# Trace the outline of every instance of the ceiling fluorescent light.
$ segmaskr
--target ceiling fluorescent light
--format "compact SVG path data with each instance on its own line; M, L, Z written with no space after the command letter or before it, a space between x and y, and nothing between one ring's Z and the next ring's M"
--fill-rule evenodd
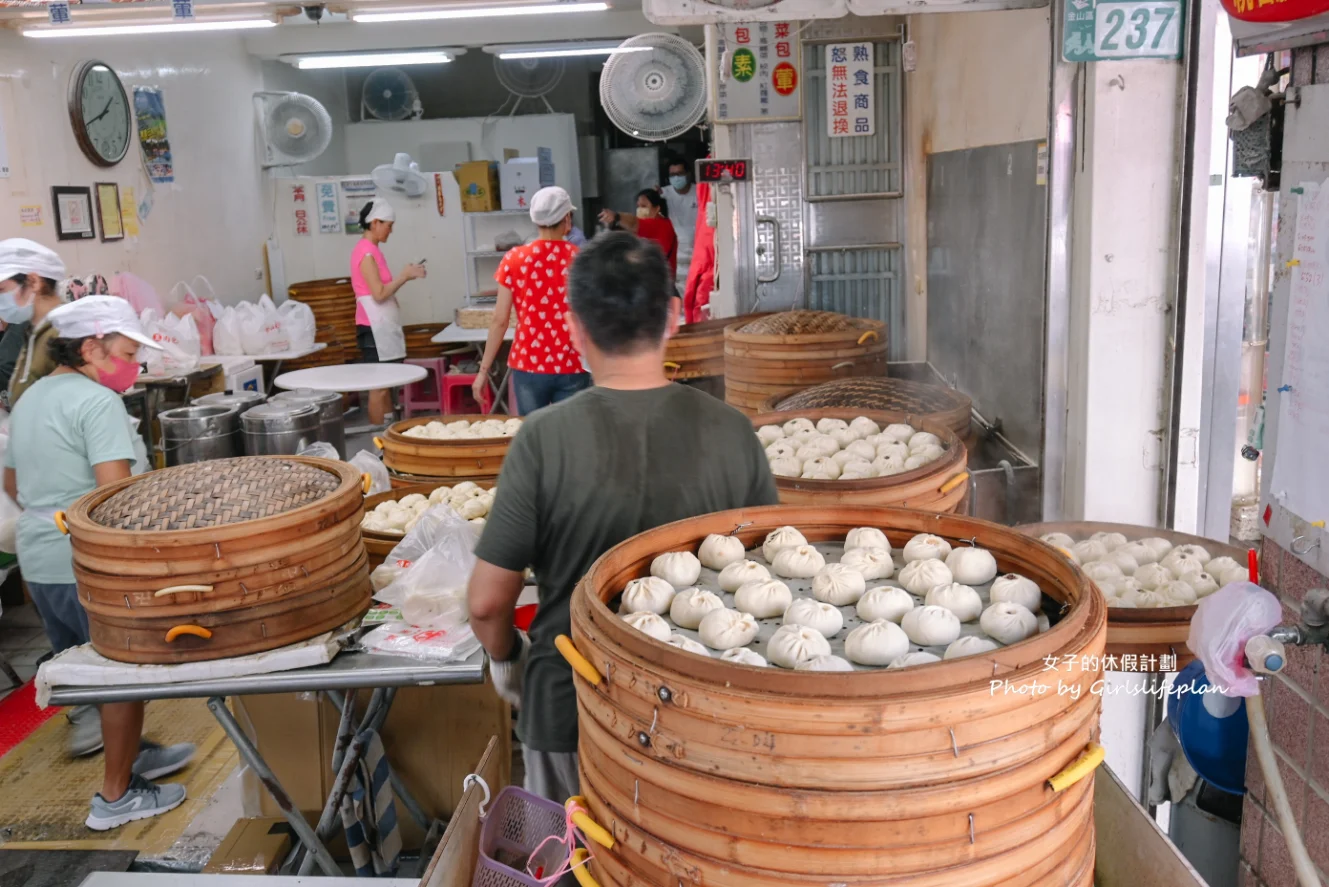
M21 28L22 36L34 38L60 38L168 34L258 29L275 27L277 22L267 19L248 19L244 20L225 20L172 22L114 25L110 24L81 26L65 25Z
M453 62L453 58L449 53L439 50L423 50L421 51L409 51L302 56L293 60L296 67L303 70L316 69L347 68L441 64Z
M626 52L648 51L652 47L640 46L621 48L618 44L601 46L582 46L519 48L515 47L503 48L498 54L499 59L508 60L576 57L587 56L605 56Z
M481 18L556 14L567 13L600 12L609 10L609 4L605 2L576 2L572 3L554 3L520 6L487 6L424 10L408 10L393 12L366 12L352 13L352 21L359 23L381 23L432 20L476 19Z

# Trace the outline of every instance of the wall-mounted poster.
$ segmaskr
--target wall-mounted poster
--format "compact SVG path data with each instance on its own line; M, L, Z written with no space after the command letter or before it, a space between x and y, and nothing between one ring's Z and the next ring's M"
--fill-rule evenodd
M137 237L141 234L138 221L138 208L135 190L133 186L125 186L122 190L121 196L122 214L122 221L127 237Z
M91 188L83 187L54 186L52 190L52 195L58 240L75 240L92 239L96 237Z
M151 181L155 183L170 183L174 181L173 159L168 138L163 96L160 89L151 87L134 87L134 106L140 142Z
M752 23L724 23L719 25L719 52L727 63L717 82L719 119L729 123L797 120L802 118L801 49L797 24L793 22L756 22Z
M372 179L344 179L340 181L342 196L344 229L346 234L358 235L363 232L359 220L362 207L375 198L376 188Z
M34 205L23 205L19 207L20 225L23 227L39 227L43 226L42 207L39 203Z
M121 197L118 183L96 183L97 208L101 227L101 240L104 242L122 240L125 236L121 205Z
M316 188L320 234L333 234L342 232L341 210L337 186L332 182L318 182Z

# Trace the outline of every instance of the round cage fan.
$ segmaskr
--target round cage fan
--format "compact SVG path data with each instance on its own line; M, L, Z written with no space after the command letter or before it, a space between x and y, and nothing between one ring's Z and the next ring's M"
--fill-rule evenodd
M704 117L707 99L704 57L694 46L682 38L671 34L651 33L627 39L605 65L600 82L600 96L603 108L612 122L623 131L644 141L662 141L677 137L698 124Z
M373 169L371 177L376 187L382 191L396 191L412 198L422 197L429 188L428 180L420 170L418 163L413 162L408 153L396 153L393 163L378 166Z
M423 110L416 88L408 75L398 68L379 68L370 73L364 82L362 93L362 116L366 113L376 119L388 121L398 121L413 117L418 118L422 116Z
M312 97L296 92L259 92L254 95L264 153L262 167L267 168L296 165L308 162L322 154L330 144L332 133L332 120L324 106Z
M529 58L505 60L495 55L494 60L494 70L500 84L515 96L525 99L542 98L556 88L564 76L566 65L563 58Z

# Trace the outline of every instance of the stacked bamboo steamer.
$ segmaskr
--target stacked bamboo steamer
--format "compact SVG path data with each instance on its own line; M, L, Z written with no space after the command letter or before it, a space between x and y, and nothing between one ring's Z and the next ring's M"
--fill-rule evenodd
M885 376L887 366L887 331L884 322L819 311L790 311L731 323L724 329L724 369L726 401L749 415L756 414L770 397L793 392L827 381L855 377Z
M1178 671L1195 659L1187 644L1191 622L1198 605L1138 609L1108 607L1107 654L1112 658L1114 671L1164 671L1159 664L1160 657L1169 656ZM1206 548L1214 557L1227 556L1242 564L1247 563L1248 552L1210 539L1158 528L1102 522L1048 522L1017 527L1018 531L1037 537L1053 533L1064 533L1078 542L1100 532L1123 534L1129 542L1154 537L1166 539L1174 545L1196 545ZM1136 667L1127 666L1132 660Z
M967 395L949 387L897 378L879 377L832 381L797 392L771 396L762 404L762 412L834 408L886 411L909 414L948 427L963 440L970 440L972 401Z
M349 356L343 344L337 337L333 327L321 327L317 329L316 341L327 343L327 347L304 356L282 362L282 370L286 372L317 367L342 365L348 362Z
M671 380L681 382L704 378L723 378L725 371L725 329L729 326L748 322L768 316L768 312L742 316L702 321L682 326L666 343L665 364L666 372Z
M309 305L314 314L317 331L317 340L321 342L339 342L343 349L353 349L356 344L356 302L349 277L313 280L292 284L288 290L288 297Z
M449 415L420 417L395 423L373 442L382 450L384 464L389 470L393 487L437 482L434 486L468 480L492 486L496 482L512 438L433 439L406 436L405 432L414 427L440 421L449 422L465 420L473 423L494 417L483 415Z
M667 525L618 544L594 564L573 595L571 644L560 642L574 668L580 727L581 783L591 814L616 839L612 849L595 846L592 869L602 885L707 884L740 887L907 884L911 887L1088 886L1093 882L1093 764L1102 758L1096 740L1101 697L1090 691L1102 672L1078 666L1104 652L1106 604L1078 568L1040 541L985 521L913 511L862 507L813 508L778 506L718 513ZM880 527L896 548L917 533L935 533L957 544L971 540L993 552L1001 570L1022 573L1066 606L1048 631L988 653L900 670L823 673L749 667L686 652L635 631L607 606L630 580L647 574L653 558L666 551L696 551L707 534L737 534L749 549L782 524L797 527L811 543L841 540L859 525Z
M803 416L814 423L823 418L841 419L847 422L864 415L884 428L890 424L901 423L938 435L946 452L940 459L911 471L885 477L847 480L823 480L775 476L781 503L790 505L827 506L834 504L898 507L949 513L958 512L968 493L968 453L964 444L950 428L925 418L902 413L847 409L809 409L759 414L751 418L755 429L772 424L781 424Z
M71 537L79 596L88 614L92 645L106 658L133 663L175 663L232 657L278 648L332 630L362 615L371 603L367 561L360 533L363 496L362 475L346 462L301 457L245 457L190 464L141 475L97 489L78 500L62 518Z
M405 325L403 329L406 345L406 354L407 358L420 359L435 358L442 356L446 346L432 341L433 337L443 331L449 325L446 323L422 323Z

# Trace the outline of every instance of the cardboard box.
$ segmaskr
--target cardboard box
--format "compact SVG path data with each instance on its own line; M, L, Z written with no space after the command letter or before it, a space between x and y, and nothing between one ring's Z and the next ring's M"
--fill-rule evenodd
M239 819L227 834L202 870L203 873L220 874L275 874L290 850L292 843L290 825L282 817Z
M475 161L458 165L454 171L461 193L462 208L464 212L492 212L501 208L499 174L499 164L488 161Z
M482 685L411 687L399 690L381 735L388 761L429 816L447 821L461 799L461 780L472 771L492 736L500 737L502 785L506 785L511 772L511 711L487 682ZM339 713L329 700L307 694L273 694L232 698L232 706L240 722L299 810L320 811L335 779L331 764ZM245 798L254 800L262 816L281 816L281 811L249 770L245 775ZM401 806L397 808L404 848L414 850L422 845L424 833ZM357 693L360 708L369 700L369 690Z
M263 381L263 368L257 365L253 365L247 368L228 373L225 377L225 388L230 393L236 393L241 391L264 392Z
M502 197L502 209L507 210L524 210L529 208L530 199L539 189L555 185L555 170L550 149L539 148L537 157L523 157L509 160L502 165L500 173L500 182Z

